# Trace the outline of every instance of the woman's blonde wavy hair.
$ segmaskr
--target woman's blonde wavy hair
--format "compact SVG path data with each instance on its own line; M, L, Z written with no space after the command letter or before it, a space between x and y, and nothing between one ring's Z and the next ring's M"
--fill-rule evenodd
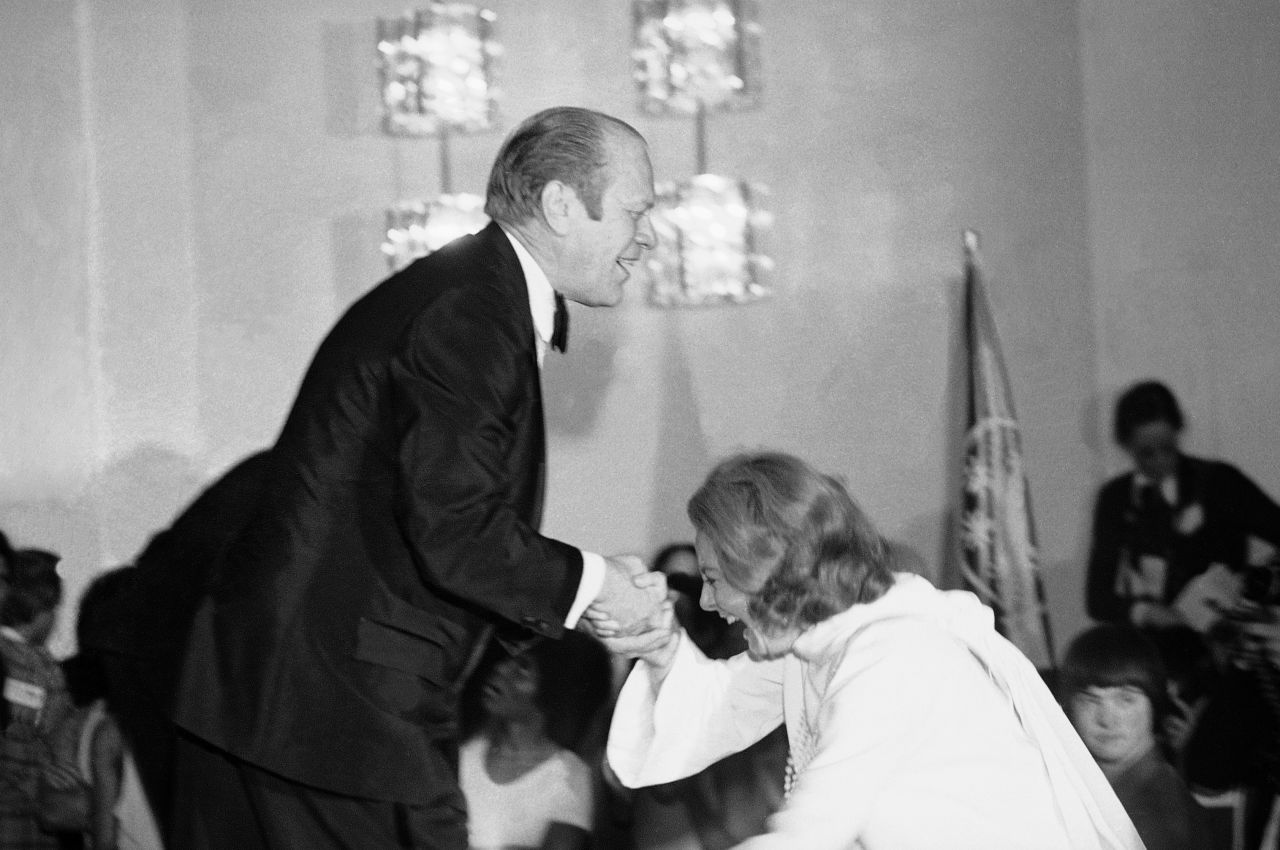
M764 632L807 628L857 604L871 602L883 595L894 582L888 545L837 478L819 472L800 459L778 451L736 454L719 463L688 503L688 517L714 549L726 581L749 595L749 612Z

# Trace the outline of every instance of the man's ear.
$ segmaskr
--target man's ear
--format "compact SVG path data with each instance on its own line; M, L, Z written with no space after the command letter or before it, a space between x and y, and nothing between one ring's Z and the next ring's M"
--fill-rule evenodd
M585 210L575 190L569 185L557 180L551 180L544 185L540 198L543 217L550 229L558 235L566 235L575 216L582 214Z

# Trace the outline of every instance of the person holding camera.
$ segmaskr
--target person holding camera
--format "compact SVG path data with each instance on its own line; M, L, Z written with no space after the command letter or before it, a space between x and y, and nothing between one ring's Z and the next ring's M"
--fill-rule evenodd
M1239 592L1248 558L1250 536L1280 548L1280 505L1231 463L1185 455L1178 444L1185 425L1182 411L1171 389L1157 381L1143 381L1128 388L1118 399L1114 413L1114 438L1133 461L1134 469L1107 482L1100 490L1095 506L1091 549L1086 582L1087 611L1091 618L1103 622L1131 624L1147 631L1187 625L1205 632L1215 618L1211 606L1189 604L1195 600L1227 598Z

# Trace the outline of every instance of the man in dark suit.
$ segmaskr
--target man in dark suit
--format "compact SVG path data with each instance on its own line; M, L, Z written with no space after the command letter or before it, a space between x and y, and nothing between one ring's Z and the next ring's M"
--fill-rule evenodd
M1184 426L1184 415L1174 393L1160 381L1143 381L1130 386L1117 400L1112 431L1117 444L1133 458L1134 470L1110 479L1100 490L1095 503L1090 557L1086 582L1087 613L1097 621L1127 623L1154 631L1188 625L1174 603L1189 583L1217 564L1239 574L1248 564L1250 536L1280 548L1280 506L1237 467L1223 461L1193 457L1182 453L1179 443Z
M636 577L644 568L637 558L598 556L538 534L545 454L539 371L563 297L594 307L618 304L633 265L654 242L652 172L644 139L625 122L588 110L560 107L532 116L506 139L491 171L485 208L493 222L478 234L459 239L383 282L351 307L319 347L268 462L259 506L222 558L208 598L194 617L174 717L187 734L179 744L172 848L256 848L466 848L465 807L456 782L457 704L461 686L492 635L512 645L538 637L556 639L591 604L640 632L658 610L664 588Z

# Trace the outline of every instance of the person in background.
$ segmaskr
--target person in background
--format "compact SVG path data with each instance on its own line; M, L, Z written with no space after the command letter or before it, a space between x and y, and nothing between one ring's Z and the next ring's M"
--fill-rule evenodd
M1280 506L1245 474L1228 463L1183 454L1179 443L1185 427L1183 411L1172 391L1161 382L1150 380L1131 385L1119 398L1114 409L1113 438L1132 460L1134 469L1112 479L1099 490L1094 510L1091 548L1086 579L1087 613L1096 621L1131 624L1149 630L1189 624L1176 602L1188 584L1217 565L1224 575L1237 574L1246 565L1250 535L1280 547ZM1201 632L1210 624L1191 622Z
M1265 833L1276 830L1274 806L1280 795L1280 598L1265 598L1256 600L1243 599L1225 613L1223 631L1233 636L1216 638L1212 644L1220 660L1218 679L1187 737L1182 753L1182 771L1194 791L1210 794L1229 792L1243 795L1244 835L1246 846L1257 848ZM1253 569L1280 574L1280 562ZM1280 846L1280 840L1266 844L1267 850Z
M118 695L112 691L122 683L111 678L107 654L85 642L85 635L109 631L103 620L119 615L114 603L133 589L136 567L120 567L97 575L81 597L76 626L78 653L62 663L75 722L59 724L59 730L68 730L67 740L50 741L56 752L62 752L62 762L74 765L79 761L76 754L88 729L89 777L92 799L89 828L77 836L86 850L163 850L159 829L142 783L134 755L117 717ZM64 848L78 846L64 841Z
M1124 806L1148 850L1201 850L1210 846L1205 814L1174 767L1164 757L1157 742L1157 728L1170 706L1164 668L1157 648L1132 626L1105 624L1089 629L1074 640L1067 650L1060 672L1063 701L1072 722Z
M9 577L9 571L10 561L13 556L13 549L7 535L2 531L0 531L0 582L7 582ZM0 592L4 585L0 584Z
M592 770L579 754L593 722L608 697L609 662L607 652L595 639L572 631L559 641L541 641L513 656L499 654L476 675L480 731L460 747L459 780L468 808L469 843L472 850L587 850L594 823L595 778Z
M628 788L688 777L728 754L743 750L784 722L790 746L784 805L769 820L767 832L738 845L745 850L860 847L869 850L1000 850L1088 850L1098 848L1138 850L1141 841L1110 786L1031 663L994 629L993 613L970 592L940 592L921 576L893 572L890 548L841 483L787 453L761 452L733 456L716 466L688 504L704 586L701 605L745 626L748 651L726 660L707 659L679 629L664 642L642 651L615 708L607 752L609 764ZM601 635L612 631L607 615L589 610Z
M12 555L12 548L8 539L4 532L0 530L0 603L1 605L7 592L9 577L9 566ZM9 705L7 699L0 698L0 734L8 727L10 719ZM0 654L0 684L7 680L7 666Z
M0 741L0 850L58 850L57 838L40 827L36 805L38 784L48 736L70 707L60 666L52 657L45 645L55 623L56 612L62 596L62 582L55 569L50 569L44 553L18 549L11 562L11 582L0 606L0 655L7 670L3 693L11 718Z
M670 577L680 575L695 577L699 576L696 551L692 543L682 541L666 544L655 553L650 569L664 574Z

